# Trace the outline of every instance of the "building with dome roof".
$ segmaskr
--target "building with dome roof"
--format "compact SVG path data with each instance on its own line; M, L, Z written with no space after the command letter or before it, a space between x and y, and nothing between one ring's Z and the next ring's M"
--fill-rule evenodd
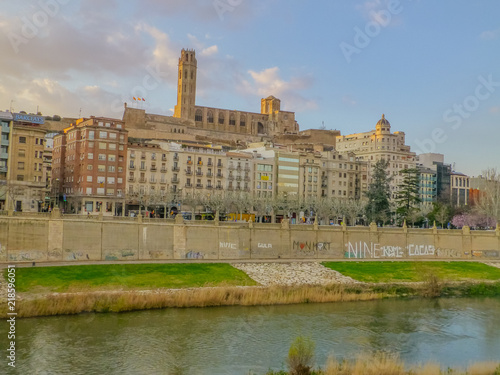
M354 152L359 161L364 161L368 163L368 185L370 182L370 178L373 166L379 159L384 159L389 161L389 166L388 171L393 177L391 184L392 197L395 198L398 187L402 182L403 178L399 172L404 169L415 168L416 164L416 154L410 150L410 146L405 144L405 133L400 131L391 132L391 123L386 119L383 113L381 118L376 124L375 129L367 132L345 135L336 137L336 149L341 153L345 153Z

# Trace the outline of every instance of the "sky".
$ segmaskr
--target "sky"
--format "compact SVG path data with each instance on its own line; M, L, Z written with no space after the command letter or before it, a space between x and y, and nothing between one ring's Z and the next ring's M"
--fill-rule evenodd
M0 19L0 110L24 111L65 117L96 116L123 117L123 102L146 109L148 113L172 115L176 100L177 67L181 49L195 49L198 63L197 105L255 112L260 112L260 99L272 95L281 99L282 109L295 112L301 130L323 128L340 130L343 135L372 130L383 113L390 122L393 131L405 131L407 144L417 153L436 152L445 154L445 162L455 165L456 170L475 177L487 168L500 168L500 2L496 0L369 0L363 1L319 0L312 2L293 0L35 0L2 3ZM132 97L143 97L145 101L135 105Z

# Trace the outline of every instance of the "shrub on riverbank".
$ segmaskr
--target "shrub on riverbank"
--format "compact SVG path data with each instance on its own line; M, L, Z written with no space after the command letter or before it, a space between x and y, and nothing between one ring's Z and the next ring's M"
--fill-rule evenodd
M237 305L248 306L309 303L360 301L399 297L407 298L428 296L428 286L424 283L415 285L389 284L360 284L346 285L336 284L324 286L316 285L260 287L240 287L228 286L169 290L163 289L144 291L102 291L40 295L21 294L16 303L17 317L27 317L72 314L77 314L83 312L120 312L151 309L199 307L232 306ZM440 284L440 296L500 296L500 282L495 283L468 283ZM6 303L0 309L0 317L6 317Z
M500 375L500 363L496 362L484 362L472 364L466 369L458 369L448 368L444 371L439 364L431 363L409 367L397 356L384 353L379 353L371 355L362 355L351 361L344 359L340 361L334 357L330 357L327 362L325 369L312 370L309 375L446 375ZM269 371L265 375L291 375L293 372L279 371Z

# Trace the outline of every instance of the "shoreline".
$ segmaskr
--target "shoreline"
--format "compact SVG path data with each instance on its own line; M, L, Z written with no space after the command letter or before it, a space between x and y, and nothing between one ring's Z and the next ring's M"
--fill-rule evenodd
M307 284L291 286L278 285L264 286L226 286L172 289L132 290L103 290L62 293L33 294L29 293L19 293L16 308L19 318L65 315L73 315L83 313L113 313L170 308L199 308L206 307L280 305L306 303L326 303L363 301L393 298L481 297L500 297L500 281L486 281L442 282L436 279L424 282L398 283L351 283L320 285ZM1 308L0 315L3 319L6 315L6 309Z

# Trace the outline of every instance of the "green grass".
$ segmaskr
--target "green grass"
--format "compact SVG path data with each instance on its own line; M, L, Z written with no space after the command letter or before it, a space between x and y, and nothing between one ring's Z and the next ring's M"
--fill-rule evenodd
M243 272L227 264L114 264L112 265L94 265L26 268L16 268L16 291L21 292L55 292L80 291L115 289L126 289L182 288L208 286L258 285Z
M483 280L500 280L500 269L476 262L385 262L324 262L323 265L339 272L356 280L364 282L380 283L385 282L416 282L428 280L430 275L434 275L443 280L452 281Z

